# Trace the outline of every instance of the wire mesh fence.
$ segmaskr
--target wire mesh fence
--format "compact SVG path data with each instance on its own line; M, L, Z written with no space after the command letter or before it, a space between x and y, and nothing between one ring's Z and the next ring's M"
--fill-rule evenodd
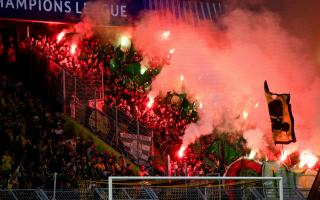
M133 199L192 199L244 199L273 199L294 199L301 200L305 198L297 188L283 188L282 177L109 177L109 183L108 187L109 191L109 199L128 199L129 197ZM263 183L273 181L274 185L270 187L265 187Z
M164 187L152 187L146 183L138 185L116 186L113 189L112 199L117 200L137 199L142 200L160 199L167 200L226 200L230 199L237 200L274 200L279 199L278 192L280 191L276 188L267 188L251 186L244 186L233 188L223 187L225 186L217 187L208 185L202 186L184 187L172 185L178 183L176 182ZM51 199L59 200L105 200L110 199L108 189L97 187L96 188L92 188L81 191L76 189L70 190L56 190L54 195L54 190L30 189L0 190L0 200L53 200ZM301 194L301 190L296 188L283 188L283 200L305 200L306 198ZM268 195L265 190L267 189L275 192L273 196ZM310 190L304 189L305 193Z

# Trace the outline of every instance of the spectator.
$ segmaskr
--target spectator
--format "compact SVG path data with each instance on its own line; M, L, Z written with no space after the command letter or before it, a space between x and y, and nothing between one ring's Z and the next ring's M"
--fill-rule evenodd
M140 170L139 172L138 170L138 176L149 176L149 174L146 170L144 165L141 165Z

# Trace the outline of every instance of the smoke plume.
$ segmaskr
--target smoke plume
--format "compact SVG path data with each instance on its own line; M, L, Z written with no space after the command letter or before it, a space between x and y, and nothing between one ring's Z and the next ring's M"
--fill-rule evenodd
M286 29L281 26L281 21L278 16L271 12L265 11L254 12L241 9L234 9L219 19L218 25L208 21L196 27L184 22L176 20L173 16L160 17L159 13L147 12L135 29L133 37L136 47L143 50L147 55L167 55L170 49L175 49L169 65L164 67L161 72L152 83L152 95L156 96L160 92L173 91L186 91L190 98L195 99L203 104L203 108L199 109L200 120L195 124L190 124L187 128L183 137L183 146L193 143L198 137L211 133L214 127L226 132L240 131L244 132L244 136L248 141L248 146L262 152L267 147L266 142L271 140L271 125L268 113L263 87L264 79L269 83L270 91L274 92L291 94L292 111L295 118L295 126L297 141L295 148L302 149L308 148L316 153L320 154L320 146L317 144L320 138L317 134L320 130L320 105L320 87L319 70L306 52L304 44L297 38L288 33ZM170 30L170 36L165 39L161 38L161 33Z

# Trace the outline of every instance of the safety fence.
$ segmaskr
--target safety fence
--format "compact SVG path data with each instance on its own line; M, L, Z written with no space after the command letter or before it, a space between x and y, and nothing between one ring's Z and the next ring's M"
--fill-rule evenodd
M293 188L283 188L283 177L109 177L108 184L109 199L182 199L186 200L203 199L249 199L280 199L301 200L306 198L299 189Z
M112 199L117 200L137 199L144 200L162 199L165 200L220 200L228 199L241 200L269 200L279 199L279 197L268 197L265 192L266 188L256 187L253 186L231 189L221 187L219 188L215 187L189 188L170 187L164 188L152 188L145 186L134 187L118 187L113 189L113 194ZM84 192L80 192L79 190L57 190L54 192L53 190L33 189L5 190L0 190L0 200L53 200L51 199L59 200L105 200L109 199L108 189L96 187L97 188L91 188ZM300 189L288 188L283 188L283 200L305 200L307 197L302 195ZM274 188L268 188L277 194L279 189Z

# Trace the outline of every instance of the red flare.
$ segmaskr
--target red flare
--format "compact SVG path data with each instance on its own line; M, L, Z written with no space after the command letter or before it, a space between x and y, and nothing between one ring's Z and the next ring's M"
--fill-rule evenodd
M70 50L70 52L73 56L75 54L77 46L76 44L72 44Z
M301 168L305 166L307 166L309 168L313 168L316 164L318 160L317 156L315 156L312 152L304 150L300 154L300 160L299 167Z
M181 147L178 152L179 159L180 158L182 158L184 154L184 152L186 148L187 147L182 146Z
M64 37L66 33L66 32L63 31L59 33L57 37L57 43L59 43Z
M154 98L150 95L148 95L149 100L147 104L147 106L149 109L153 106L154 100Z

